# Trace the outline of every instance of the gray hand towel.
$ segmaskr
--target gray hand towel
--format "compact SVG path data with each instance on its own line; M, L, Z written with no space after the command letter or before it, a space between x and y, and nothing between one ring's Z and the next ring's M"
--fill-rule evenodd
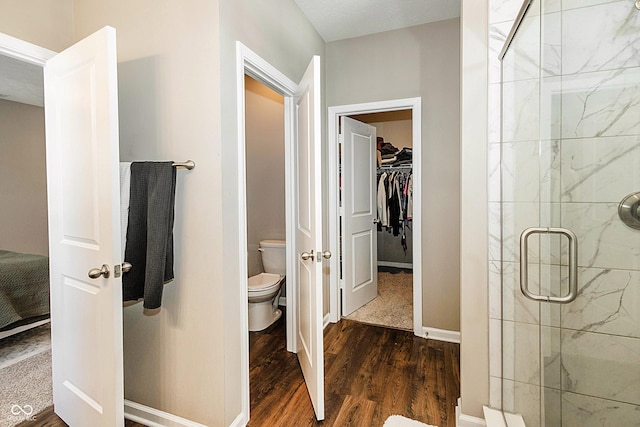
M171 162L132 162L131 167L131 178L129 212L125 253L125 260L133 265L130 272L123 274L123 301L144 299L144 308L151 309L160 307L162 298L163 284L174 279L173 266L173 235L176 171Z

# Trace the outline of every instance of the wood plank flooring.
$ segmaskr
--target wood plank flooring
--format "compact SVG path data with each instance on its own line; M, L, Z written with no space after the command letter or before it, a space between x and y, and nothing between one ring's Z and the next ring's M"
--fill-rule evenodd
M22 422L15 427L68 427L68 425L53 412L53 405L38 414L33 417L33 420ZM142 424L137 423L129 420L125 420L125 427L147 427Z
M388 416L398 414L439 427L455 427L455 406L459 393L459 345L419 338L411 332L368 325L345 319L326 328L324 337L325 353L325 421L317 422L295 354L286 351L285 323L282 319L267 331L250 333L251 419L248 426L263 426L302 427L306 426L365 427L381 427ZM19 424L20 427L63 427L67 425L49 408L35 416L35 420ZM126 420L125 427L144 427L144 425Z
M325 331L325 421L316 422L313 410L296 356L286 351L286 340L283 320L264 332L250 333L250 361L251 417L248 426L382 426L388 416L398 414L440 427L455 427L455 407L459 393L459 345L419 338L409 332L368 325L344 319L338 323L329 325Z

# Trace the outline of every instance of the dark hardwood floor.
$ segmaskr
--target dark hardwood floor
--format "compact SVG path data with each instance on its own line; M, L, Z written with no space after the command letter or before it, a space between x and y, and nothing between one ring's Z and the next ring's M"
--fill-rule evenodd
M64 427L68 425L53 412L53 405L33 417L33 420L22 422L15 427ZM147 427L142 424L137 423L129 420L125 420L125 427Z
M249 426L356 426L381 427L388 416L398 414L440 427L455 427L455 404L459 395L459 345L414 337L412 332L377 327L343 319L338 323L328 325L324 335L325 357L325 420L317 423L295 354L286 352L286 339L283 319L265 332L250 333L250 362L251 416Z
M281 426L285 427L334 426L381 427L388 416L398 414L439 427L455 427L455 403L459 395L459 345L419 338L411 332L368 325L344 319L327 327L324 335L325 357L325 420L317 423L295 353L286 352L285 321L281 319L275 325L263 332L250 332L250 361L251 417L249 426ZM63 427L67 425L49 408L37 415L34 420L21 423L19 427ZM126 420L125 427L146 427L141 424Z

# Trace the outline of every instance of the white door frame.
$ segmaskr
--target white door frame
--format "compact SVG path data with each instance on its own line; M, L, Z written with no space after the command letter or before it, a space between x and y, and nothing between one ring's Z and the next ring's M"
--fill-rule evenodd
M240 311L241 347L240 352L241 370L242 410L245 418L248 422L250 412L249 365L248 296L248 283L246 190L245 111L245 92L244 75L246 74L277 92L284 97L285 155L285 177L286 257L286 323L287 351L296 352L295 327L296 303L295 284L297 280L295 276L295 229L293 220L296 206L294 183L292 178L294 153L295 117L296 112L294 97L299 86L238 40L236 46L237 117L238 155L238 196L239 240L238 251L239 289L240 307L245 307Z
M32 44L5 34L0 33L0 55L6 56L25 62L43 67L45 66L47 60L58 54L55 52Z
M414 177L413 182L413 240L412 244L413 256L413 331L416 336L424 336L422 321L422 249L421 241L423 216L421 210L422 205L421 164L422 147L421 130L421 97L328 107L328 126L329 200L329 227L330 251L337 255L330 259L330 305L329 320L333 323L339 321L341 316L339 272L339 248L340 234L339 223L340 211L339 207L338 134L338 123L340 116L384 112L411 109L412 113L412 147L413 151L412 172Z

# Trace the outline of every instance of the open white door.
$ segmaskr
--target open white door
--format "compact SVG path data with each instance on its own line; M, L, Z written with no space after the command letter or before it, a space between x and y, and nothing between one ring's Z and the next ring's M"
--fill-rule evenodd
M314 56L299 85L299 90L295 98L297 114L297 134L296 155L294 156L296 184L296 212L295 216L297 272L298 282L296 287L297 303L296 330L297 354L318 421L324 419L324 381L322 275L323 258L322 243L321 125L320 68L320 57Z
M343 228L342 235L343 277L342 300L342 315L347 316L377 296L377 228L374 222L377 216L376 185L376 127L342 116L341 136L342 146L342 220Z
M124 422L123 377L121 248L120 227L118 108L117 101L116 40L114 28L106 27L47 61L44 71L50 258L53 378L54 410L69 426L122 426ZM94 267L106 272L93 279L87 275Z

